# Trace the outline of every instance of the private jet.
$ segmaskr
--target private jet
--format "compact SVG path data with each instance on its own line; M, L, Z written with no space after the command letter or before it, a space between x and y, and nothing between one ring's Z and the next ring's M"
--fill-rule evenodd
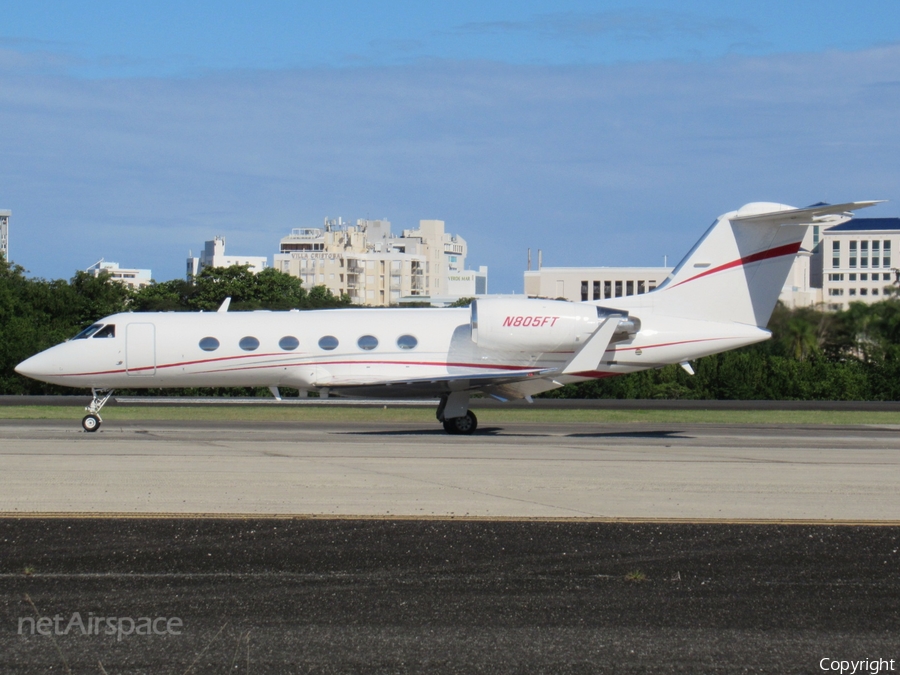
M437 419L449 434L472 434L479 423L469 405L472 395L487 395L501 400L526 399L567 384L678 364L692 373L692 360L769 339L767 324L808 227L813 224L835 225L850 220L854 211L880 202L865 201L798 208L776 203L751 203L719 217L662 284L645 294L577 303L537 298L481 297L467 308L359 309L228 312L228 299L217 312L121 313L102 318L67 341L29 358L16 367L17 373L51 384L92 389L93 396L81 426L90 433L101 427L100 411L117 388L218 387L269 387L277 397L280 386L356 398L434 398Z

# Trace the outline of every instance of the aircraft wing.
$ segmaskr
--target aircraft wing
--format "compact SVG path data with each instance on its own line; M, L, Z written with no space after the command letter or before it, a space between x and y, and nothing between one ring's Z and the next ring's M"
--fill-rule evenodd
M541 379L550 375L560 374L558 369L535 368L506 372L501 372L449 375L435 377L404 379L367 384L350 385L334 384L329 387L333 393L345 396L368 396L377 395L381 397L424 396L432 395L436 396L453 391L472 391L505 386Z
M830 215L845 215L849 217L848 212L872 206L883 202L883 200L844 203L832 205L824 204L798 209L788 209L759 214L754 214L743 216L738 215L729 219L733 222L745 223L786 224L797 224L812 223Z

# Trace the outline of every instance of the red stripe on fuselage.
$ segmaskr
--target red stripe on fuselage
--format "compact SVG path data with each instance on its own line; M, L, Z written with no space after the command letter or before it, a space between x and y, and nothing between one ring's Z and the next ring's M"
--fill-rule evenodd
M430 361L397 361L375 360L358 361L348 360L336 360L334 361L293 361L263 364L253 364L217 370L206 370L187 373L188 375L221 373L255 369L341 365L394 365L452 367L467 368L483 370L514 371L534 370L537 366ZM157 370L182 366L211 364L218 362L265 357L287 357L287 354L260 354L258 355L243 355L179 362L156 366ZM658 348L701 342L734 339L727 338L705 338L638 346L618 346L606 351L620 352ZM123 368L115 370L79 373L59 374L55 377L82 377L96 375L110 375L127 373ZM150 370L154 367L146 367L139 369L132 369L129 373L138 370Z

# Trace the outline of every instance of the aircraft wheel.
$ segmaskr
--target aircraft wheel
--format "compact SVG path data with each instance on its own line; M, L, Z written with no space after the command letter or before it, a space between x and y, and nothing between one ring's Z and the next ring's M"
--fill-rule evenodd
M465 416L454 418L444 420L443 424L444 428L448 433L453 434L470 435L477 429L477 418L472 411L468 411Z
M82 421L82 426L86 432L95 432L100 427L101 423L100 417L94 414L89 414L84 417Z

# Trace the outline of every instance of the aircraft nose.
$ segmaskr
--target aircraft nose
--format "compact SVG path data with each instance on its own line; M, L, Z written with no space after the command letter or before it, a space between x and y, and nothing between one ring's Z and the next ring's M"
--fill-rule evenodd
M39 379L41 375L48 375L47 366L47 359L43 352L29 358L15 366L15 371L21 375L32 378Z

